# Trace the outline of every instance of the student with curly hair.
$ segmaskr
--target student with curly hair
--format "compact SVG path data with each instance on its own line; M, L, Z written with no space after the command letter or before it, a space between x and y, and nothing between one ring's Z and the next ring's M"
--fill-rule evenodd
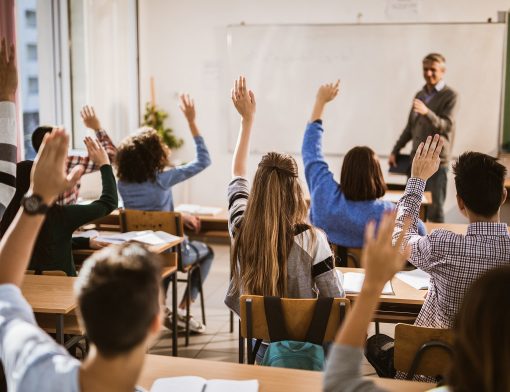
M189 96L181 95L181 109L187 120L196 146L196 159L185 165L170 168L169 156L171 152L154 129L150 128L143 129L139 134L129 137L122 142L118 149L116 163L118 179L118 188L125 207L130 209L150 211L174 211L174 206L171 187L199 173L209 166L211 162L207 148L195 122L195 108L193 100ZM186 240L181 246L183 265L193 264L200 259L200 273L203 281L207 276L211 266L214 255L211 248L202 242ZM199 293L200 281L198 270L192 272L190 292L191 302L195 301ZM184 225L198 233L200 227L200 221L198 217L182 214ZM185 326L186 295L184 295L179 305L178 324ZM205 332L205 326L195 318L190 317L190 329L195 332Z

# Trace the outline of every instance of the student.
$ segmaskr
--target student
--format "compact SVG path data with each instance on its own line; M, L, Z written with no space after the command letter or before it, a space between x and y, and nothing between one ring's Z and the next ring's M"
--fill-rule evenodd
M172 192L172 186L184 181L201 172L211 164L209 154L203 138L200 133L195 121L196 116L194 102L189 96L180 95L181 109L186 118L196 146L196 159L189 163L178 167L168 168L170 150L163 142L155 130L149 128L134 136L126 138L119 147L116 162L118 178L118 188L125 208L138 210L155 211L174 211ZM200 274L204 282L209 272L214 256L212 249L202 242L185 240L181 247L183 265L195 264L200 259ZM199 270L194 270L191 277L190 297L192 304L196 299L199 293L200 281ZM200 221L198 217L182 214L184 225L195 232L200 231ZM183 295L179 308L178 321L180 326L185 327L186 323L185 319L187 298ZM205 332L205 325L190 315L190 330L199 333Z
M338 82L323 85L319 87L311 117L305 132L302 148L302 154L305 170L305 175L311 196L310 216L311 222L325 231L330 241L337 245L347 247L360 248L363 244L363 231L366 223L372 220L378 221L384 212L395 208L394 203L380 199L385 193L387 188L383 177L378 158L371 148L364 146L355 147L348 151L343 160L340 178L340 184L336 182L333 175L324 159L322 152L322 138L324 131L322 125L322 118L325 106L336 97L339 91L339 80ZM426 234L425 227L420 220L420 234Z
M461 391L465 392L486 391L510 391L510 379L507 359L510 355L510 311L510 297L508 293L508 283L510 279L510 266L504 266L488 271L472 284L467 290L453 327L454 336L452 368L446 380L449 387L438 388L437 391ZM391 235L394 216L387 216L382 219L381 226L374 239L374 223L367 225L365 245L362 256L366 270L366 275L361 292L337 336L327 362L324 380L324 391L329 392L338 391L381 392L385 390L377 386L371 381L362 377L360 371L366 332L375 312L383 286L396 272L400 271L411 251L409 245L402 254L397 250L403 243L406 227L401 230L395 248L391 244Z
M246 176L250 136L256 108L255 97L252 91L247 90L245 77L239 77L232 92L232 99L235 107L241 116L241 128L232 164L232 172L233 178L228 187L229 215L229 232L234 241L232 252L231 266L233 276L225 302L229 308L239 314L239 295L246 294L300 298L314 298L318 295L328 297L344 297L344 292L333 266L332 253L324 233L306 223L307 208L299 181L296 162L290 155L271 152L262 157L255 174L251 192Z
M75 286L80 320L91 343L89 354L83 363L74 358L61 346L37 326L32 309L24 298L20 289L34 243L45 218L44 209L35 209L30 205L21 208L9 230L0 243L0 359L4 366L9 391L60 391L141 391L135 386L143 365L147 347L156 337L161 326L160 285L160 270L158 258L139 245L113 246L96 253L86 261ZM68 176L65 166L68 143L68 136L62 130L55 130L47 135L34 163L30 188L32 194L40 198L42 205L51 206L57 197L76 183L80 174L76 168Z
M106 151L111 162L114 161L117 150L106 131L102 127L99 119L96 115L93 107L89 106L84 106L80 112L84 125L88 128L94 131L96 138ZM88 174L99 170L99 167L87 156L73 155L69 155L66 162L67 171L70 172L75 166L82 166L84 170L83 174ZM79 197L80 181L71 189L67 190L64 194L59 196L57 200L57 204L62 205L75 205ZM38 152L45 134L51 132L54 127L48 126L39 126L32 134L32 144L35 151Z
M84 141L90 158L100 168L103 188L100 198L88 205L73 205L61 206L56 204L50 207L46 215L46 219L36 241L30 262L30 269L37 271L61 270L70 276L77 276L72 253L72 245L76 248L101 248L102 244L93 239L91 243L89 238L72 238L74 231L81 226L93 220L107 215L118 206L117 189L112 169L105 151L99 143L91 138L86 137ZM25 161L17 165L19 170L16 185L16 196L11 203L0 225L0 234L3 236L12 222L8 221L15 216L20 204L34 202L32 199L26 200L22 197L28 192L30 183L30 172L33 162ZM76 166L80 173L84 170L82 166Z

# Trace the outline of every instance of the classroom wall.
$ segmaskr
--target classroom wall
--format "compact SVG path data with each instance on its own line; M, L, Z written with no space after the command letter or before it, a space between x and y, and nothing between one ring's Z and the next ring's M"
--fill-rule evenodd
M225 80L225 68L227 63L226 26L230 24L341 23L447 22L463 22L496 20L498 10L510 9L510 0L448 0L390 0L386 1L376 0L260 0L256 1L238 0L192 0L188 1L164 0L145 0L139 2L139 43L141 111L150 97L149 81L151 76L155 78L157 103L170 113L169 123L185 141L185 146L174 154L175 158L187 161L194 156L193 144L183 117L178 108L177 93L183 91L188 92L195 97L198 123L209 146L213 164L208 170L176 189L175 197L177 202L188 202L224 206L226 202L226 187L230 178L230 166L232 153L227 149L228 131L228 111L233 110L230 104L228 86L230 81ZM456 210L453 182L450 177L446 206L447 220L451 222L461 222L465 221ZM329 162L334 173L339 173L341 163L339 158L332 157ZM250 178L261 156L251 156ZM296 138L301 138L305 124L302 129L295 129ZM380 157L385 170L386 157ZM407 111L407 107L395 109ZM461 137L460 129L457 137Z

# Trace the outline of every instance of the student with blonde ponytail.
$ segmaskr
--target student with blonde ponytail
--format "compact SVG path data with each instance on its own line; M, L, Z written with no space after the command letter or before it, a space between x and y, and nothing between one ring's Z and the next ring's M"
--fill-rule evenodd
M241 116L241 128L233 159L232 170L233 178L228 188L229 210L229 230L234 241L231 264L233 276L225 302L234 311L239 312L239 295L246 294L300 298L313 298L317 296L336 297L344 297L344 292L334 269L332 253L325 234L306 223L307 208L299 180L296 161L289 155L271 152L262 157L255 174L251 192L246 177L246 164L249 151L249 142L256 106L255 97L252 91L247 90L245 77L241 77L235 83L232 93L232 99L235 107Z

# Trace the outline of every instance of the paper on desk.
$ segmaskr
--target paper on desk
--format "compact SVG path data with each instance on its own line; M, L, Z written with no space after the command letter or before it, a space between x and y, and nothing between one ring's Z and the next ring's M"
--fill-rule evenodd
M424 289L428 289L430 281L430 275L427 273L419 269L416 269L411 271L406 271L397 273L396 276L401 280L414 288L418 290Z
M98 237L97 240L100 241L113 244L119 244L130 241L142 243L148 245L158 245L173 241L180 238L178 237L162 231L155 232L151 230L147 230L145 231L134 231L123 233L114 233L110 234L104 233L104 235Z
M72 237L77 237L90 238L97 237L99 234L100 233L96 230L88 230L84 231L80 231L73 233Z
M194 204L181 204L175 208L175 211L183 213L187 213L193 215L200 215L211 216L219 214L222 210L222 208L216 207L212 207L202 206Z
M352 272L348 272L342 273L337 269L336 271L338 275L344 289L346 293L351 294L356 294L361 292L361 290L365 276L365 273ZM394 294L390 280L385 285L383 289L382 294L387 295L394 295ZM341 279L343 275L343 280Z
M241 381L233 380L207 380L201 377L191 376L160 378L155 381L152 386L150 392L232 392L237 392L241 391L252 392L258 392L258 380L245 380Z

